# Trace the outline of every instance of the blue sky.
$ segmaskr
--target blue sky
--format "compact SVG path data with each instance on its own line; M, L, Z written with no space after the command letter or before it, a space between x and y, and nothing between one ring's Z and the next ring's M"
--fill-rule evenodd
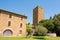
M52 16L52 17L56 14L60 13L60 0L0 0L0 9L9 10L7 11L15 12L19 14L23 14L27 15L28 19L27 17L27 22L33 23L33 8L34 8L38 5L43 8L44 8L45 19L49 19L50 16Z

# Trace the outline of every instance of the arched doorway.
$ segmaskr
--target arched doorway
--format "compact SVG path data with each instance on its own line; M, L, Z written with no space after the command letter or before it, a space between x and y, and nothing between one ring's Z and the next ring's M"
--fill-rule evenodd
M3 36L12 36L13 34L13 32L9 29L8 29L3 32Z

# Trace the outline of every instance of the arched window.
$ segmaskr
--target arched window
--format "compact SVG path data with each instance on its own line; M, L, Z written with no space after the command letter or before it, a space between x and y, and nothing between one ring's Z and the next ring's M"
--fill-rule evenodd
M20 23L20 28L22 28L22 23Z
M11 21L8 21L8 26L11 26Z

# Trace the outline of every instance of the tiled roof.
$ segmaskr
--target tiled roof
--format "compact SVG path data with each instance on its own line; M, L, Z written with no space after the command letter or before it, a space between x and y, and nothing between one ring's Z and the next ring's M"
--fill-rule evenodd
M27 18L27 16L19 14L12 12L0 9L0 12L8 12L8 14L12 14L20 16Z

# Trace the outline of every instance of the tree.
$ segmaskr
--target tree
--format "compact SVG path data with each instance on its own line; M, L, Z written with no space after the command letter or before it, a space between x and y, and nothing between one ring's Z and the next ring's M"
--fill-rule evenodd
M52 17L50 15L50 20L52 20Z
M36 31L37 35L41 36L45 36L46 35L48 30L44 27L39 25L36 27Z
M29 36L33 31L32 28L32 24L28 23L27 26L27 32Z
M57 34L57 36L60 36L60 14L58 14L53 17L55 27L55 31Z
M42 20L42 22L41 20L39 24L42 25L48 29L48 32L53 32L54 28L54 24L52 23L55 21L51 20Z

